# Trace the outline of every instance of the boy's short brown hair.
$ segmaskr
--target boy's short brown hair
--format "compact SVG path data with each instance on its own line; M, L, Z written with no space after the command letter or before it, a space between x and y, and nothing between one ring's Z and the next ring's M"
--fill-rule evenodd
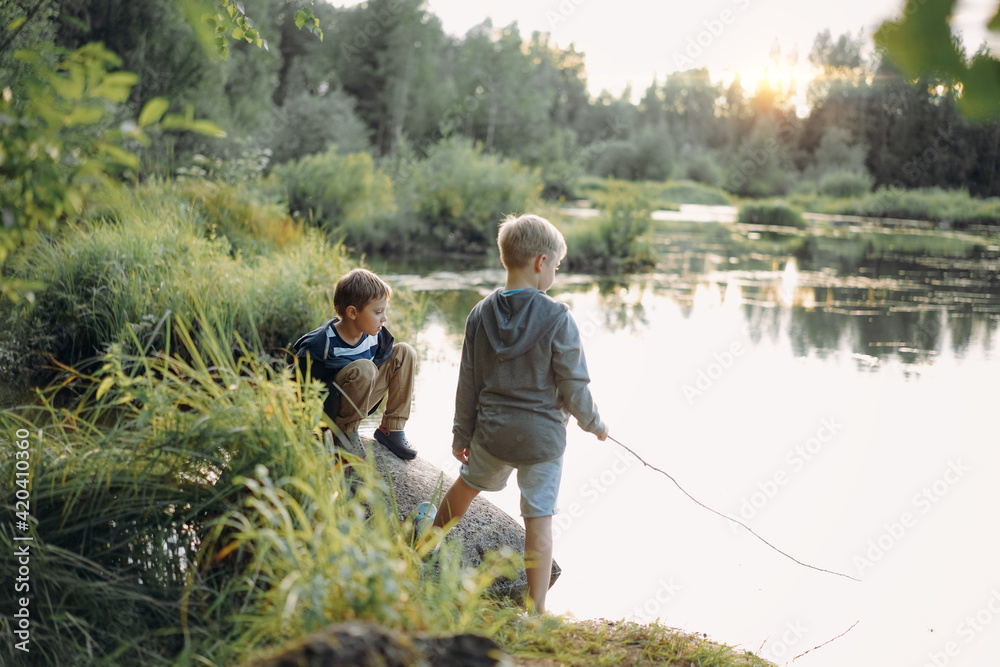
M353 306L360 311L370 302L384 298L391 298L392 288L376 274L366 269L357 268L340 277L335 286L334 299L334 307L338 316L344 317L349 306Z
M500 225L497 241L502 264L508 269L526 267L537 255L557 256L560 261L565 256L567 250L565 239L555 226L547 220L539 216L531 214L526 214L519 216L509 215Z

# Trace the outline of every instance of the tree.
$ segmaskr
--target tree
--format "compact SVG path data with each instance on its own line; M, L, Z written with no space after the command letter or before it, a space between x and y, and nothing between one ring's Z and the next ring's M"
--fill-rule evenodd
M217 124L196 118L191 104L178 113L168 113L171 101L160 95L155 87L135 89L142 76L122 69L123 59L96 41L76 46L77 35L61 35L70 45L70 51L54 42L60 38L54 22L60 15L50 0L14 0L0 7L0 18L6 28L0 35L0 70L4 75L0 96L0 208L0 270L9 255L38 228L53 230L59 223L82 214L97 191L115 187L119 179L135 176L140 162L134 150L149 143L149 129L193 131L218 137L225 134ZM196 1L182 3L189 16L205 8L219 10L210 18L217 34L212 44L225 57L231 40L266 46L241 5L230 0ZM153 3L139 1L119 6L125 15L100 14L96 23L105 36L115 39L114 21L168 21L175 15ZM22 291L30 298L29 286L0 279L0 293L14 298ZM141 39L123 41L119 45L131 56L147 53ZM79 11L86 19L99 15L80 0L70 0L67 11ZM304 26L313 12L301 12ZM207 25L198 12L196 26ZM129 110L130 99L136 106Z

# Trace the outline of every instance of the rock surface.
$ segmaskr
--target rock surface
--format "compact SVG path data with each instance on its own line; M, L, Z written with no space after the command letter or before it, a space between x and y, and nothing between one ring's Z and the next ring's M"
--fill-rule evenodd
M514 664L512 660L489 638L471 634L440 637L424 636L408 636L373 623L355 621L332 625L285 646L277 654L249 663L248 667L490 667Z
M462 564L470 567L478 565L486 553L507 546L519 554L524 552L524 529L521 520L515 519L495 506L480 494L472 503L467 513L449 534L447 539L460 539L462 547ZM376 441L363 438L368 451L368 457L374 459L377 468L385 478L390 475L401 520L420 502L433 501L436 506L454 480L445 476L442 471L419 457L409 462L401 460ZM527 584L523 570L516 581L498 580L491 589L497 594L519 600L526 594ZM553 561L550 586L555 582L561 571L558 565Z

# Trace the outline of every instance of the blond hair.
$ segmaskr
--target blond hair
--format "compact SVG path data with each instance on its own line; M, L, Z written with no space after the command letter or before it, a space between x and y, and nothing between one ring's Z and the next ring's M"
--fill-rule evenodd
M531 214L526 214L519 216L509 215L500 225L497 241L502 264L508 269L520 268L529 265L538 255L545 255L549 257L557 257L559 261L565 257L567 249L565 239L555 226L547 220L539 216Z
M360 311L371 302L383 298L391 298L392 288L376 274L366 269L356 268L341 277L335 285L334 298L334 307L336 312L340 317L344 317L349 306L353 306Z

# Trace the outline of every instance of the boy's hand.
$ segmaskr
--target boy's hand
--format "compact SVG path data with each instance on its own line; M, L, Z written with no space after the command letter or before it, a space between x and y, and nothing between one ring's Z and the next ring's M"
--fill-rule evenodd
M453 450L453 456L463 464L468 464L469 460L468 456L469 452L469 448L465 448L460 450Z

